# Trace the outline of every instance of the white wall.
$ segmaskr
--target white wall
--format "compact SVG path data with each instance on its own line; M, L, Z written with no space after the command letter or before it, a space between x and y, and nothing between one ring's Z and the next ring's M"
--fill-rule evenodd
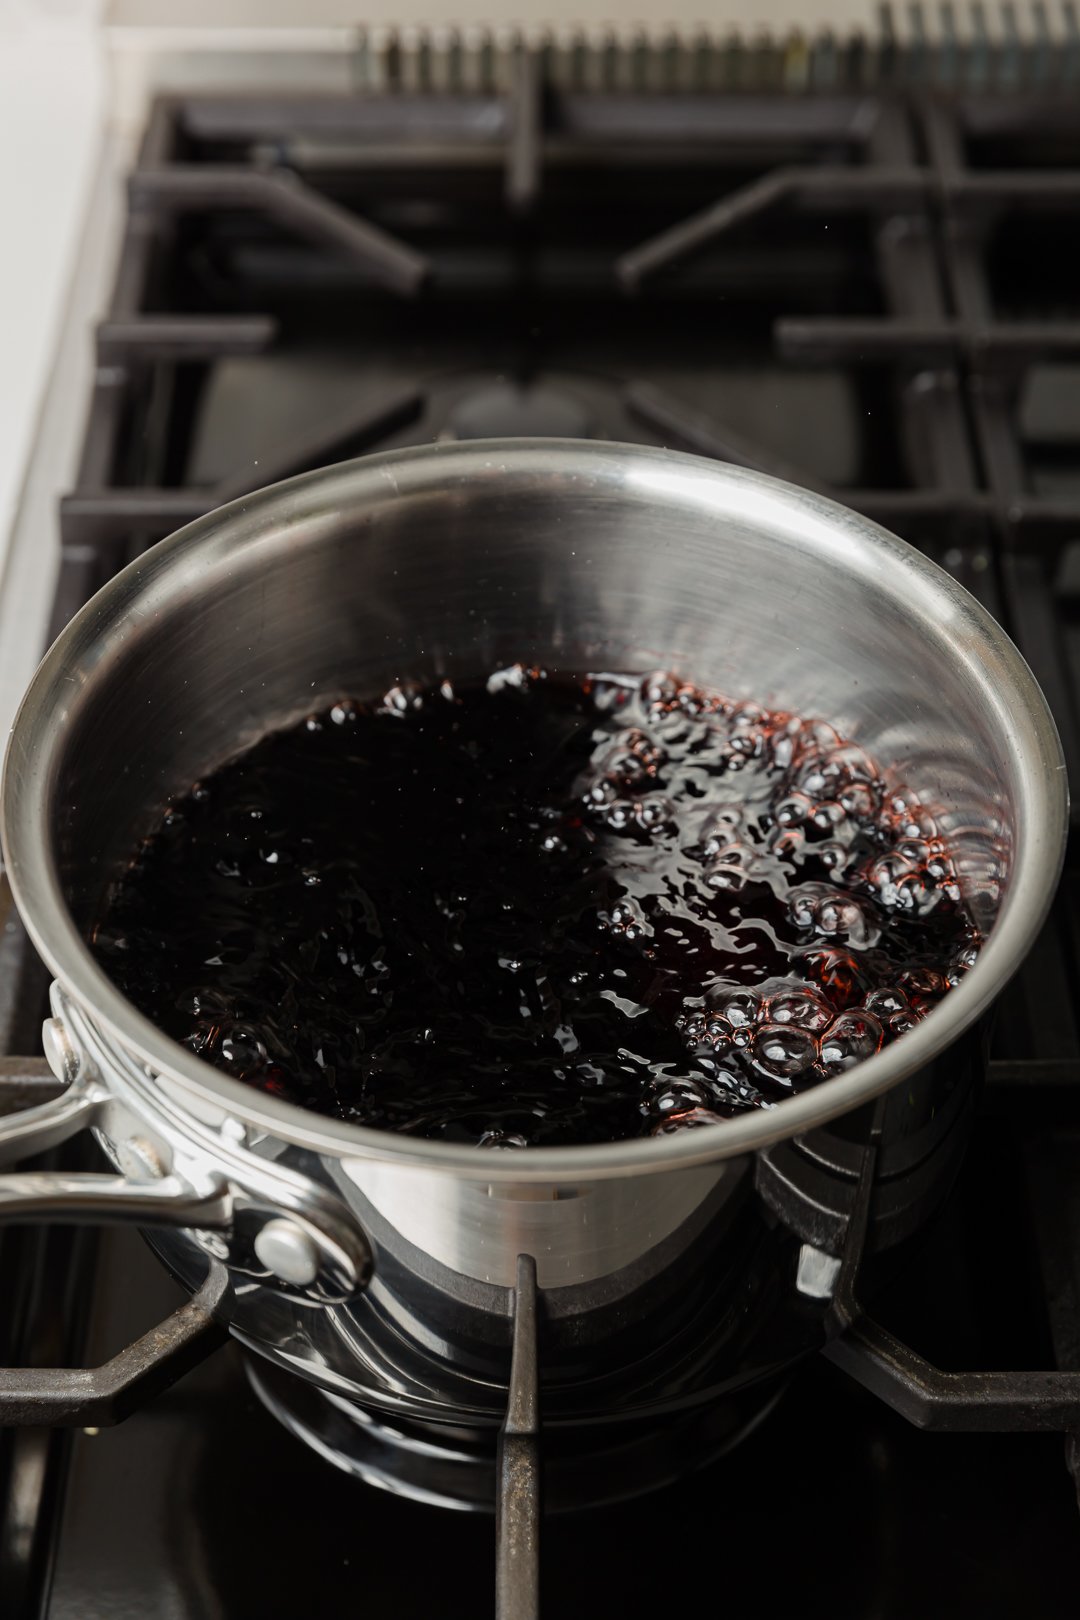
M67 0L0 0L0 565L34 435L71 278L77 271L75 257L98 148L102 79L100 29L93 23L93 7Z

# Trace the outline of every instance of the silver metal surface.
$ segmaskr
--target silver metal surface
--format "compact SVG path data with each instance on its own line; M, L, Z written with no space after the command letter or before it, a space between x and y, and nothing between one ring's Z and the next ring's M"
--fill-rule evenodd
M142 1182L116 1176L92 1173L50 1171L8 1174L0 1178L0 1221L76 1224L82 1222L152 1225L162 1223L184 1227L227 1227L231 1221L230 1200L222 1182L198 1192L175 1175Z
M223 27L222 8L208 0L186 6L184 29L145 26L159 7L133 0L113 10L121 25L110 30L109 44L124 117L152 86L172 91L195 84L235 91L267 85L382 93L500 94L511 81L515 52L524 44L541 58L546 78L561 91L575 93L863 93L900 84L973 92L1067 94L1075 83L1076 17L1069 0L1005 0L987 5L938 3L880 6L872 0L825 0L811 8L794 0L763 0L707 10L676 0L661 11L547 0L523 21L521 9L490 0L427 0L415 13L384 0L364 5L362 27L345 26L337 6L239 6L236 27Z
M475 20L457 9L443 23L425 7L422 20L365 9L365 24L356 41L356 76L361 88L379 91L503 92L511 81L515 51L523 44L537 53L548 81L567 93L617 92L671 94L751 92L800 95L810 91L858 94L898 84L977 92L992 84L999 96L1033 91L1068 96L1075 82L1076 15L1067 3L1040 4L877 6L865 0L828 0L816 7L766 0L709 13L707 23L696 9L679 0L659 15L611 16L611 8L573 7L573 17L546 8L524 25L516 14L501 24L486 6Z
M90 1076L81 1076L68 1084L67 1089L58 1096L6 1116L0 1121L0 1164L6 1164L50 1150L80 1131L92 1127L107 1099L106 1088Z
M678 1173L645 1180L624 1171L616 1176L558 1175L556 1183L436 1174L412 1163L377 1162L367 1157L341 1156L334 1179L367 1223L376 1214L404 1241L450 1271L505 1288L513 1288L519 1252L535 1254L542 1287L547 1289L591 1283L620 1272L679 1231L707 1201L718 1208L741 1191L751 1163L747 1156L683 1168Z
M1067 800L1060 746L1044 699L1015 647L972 597L912 548L831 501L746 471L667 452L598 443L513 440L441 445L377 456L286 482L193 523L120 573L66 628L40 666L16 720L3 778L3 839L15 901L45 961L91 1019L188 1096L319 1153L449 1169L487 1183L661 1169L741 1154L851 1109L917 1068L985 1010L1024 954L1048 907L1063 855ZM165 1037L124 999L92 958L82 935L118 863L175 792L264 733L345 692L375 693L403 678L467 678L520 659L569 669L677 667L728 692L827 717L921 792L954 842L970 904L983 915L1001 899L999 919L975 969L918 1028L854 1071L767 1111L680 1138L499 1154L378 1132L316 1116L230 1079Z
M338 1299L386 1258L432 1293L408 1302L408 1332L440 1343L438 1315L450 1295L513 1289L519 1253L533 1254L548 1303L601 1280L609 1291L651 1272L702 1219L729 1221L756 1151L818 1127L904 1081L913 1128L935 1060L984 1014L1029 947L1048 907L1063 856L1067 800L1060 746L1044 699L1014 646L972 598L911 547L826 499L745 471L663 451L599 443L511 440L450 444L377 456L291 481L223 508L154 548L113 580L73 621L41 664L15 724L2 791L3 833L12 888L30 933L63 988L58 1002L68 1033L113 1099L99 1136L113 1156L130 1135L149 1138L169 1169L195 1184L217 1171L258 1223L287 1214L316 1236L325 1272L331 1250L343 1255ZM82 938L114 870L171 796L263 733L345 693L375 695L398 681L472 678L517 660L571 670L676 668L729 693L828 718L916 790L952 839L969 905L993 930L976 966L919 1027L859 1067L772 1109L678 1137L505 1153L387 1134L316 1116L229 1079L165 1037L127 1003L95 963ZM351 1311L300 1314L284 1283L271 1280L230 1296L221 1311L247 1343L347 1394L355 1390L360 1351ZM167 1233L157 1244L180 1274L205 1261L193 1238Z
M307 1232L293 1221L283 1217L268 1221L254 1239L254 1250L261 1263L279 1279L300 1286L307 1286L316 1280L319 1268L318 1250Z
M45 1027L64 1031L63 1042L78 1054L74 1078L57 1098L0 1118L0 1164L50 1149L84 1129L92 1129L122 1176L52 1170L0 1176L0 1221L94 1222L191 1229L184 1243L228 1261L237 1272L269 1273L302 1299L321 1304L348 1299L366 1284L372 1264L368 1244L333 1195L299 1175L243 1150L244 1130L226 1121L219 1142L208 1143L197 1117L178 1124L168 1106L140 1106L148 1077L121 1054L112 1059L80 1012L55 984L52 991L53 1015Z
M275 1151L262 1141L250 1152L247 1131L232 1117L216 1118L211 1129L203 1112L181 1110L123 1050L104 1042L83 1010L69 1001L60 986L53 984L52 1005L80 1049L83 1070L97 1077L108 1075L108 1104L94 1119L95 1134L113 1161L121 1165L137 1141L143 1157L153 1152L161 1166L193 1186L204 1186L208 1177L224 1179L229 1189L230 1218L226 1223L202 1222L193 1242L243 1274L265 1271L255 1244L266 1225L287 1217L302 1231L316 1260L315 1274L300 1282L276 1272L276 1281L297 1298L322 1305L347 1300L364 1287L371 1273L372 1253L363 1232L338 1197L321 1184L275 1160ZM224 1250L212 1230L216 1225L228 1228ZM167 1215L155 1225L173 1226L196 1223L170 1220Z
M77 1078L79 1066L79 1055L72 1043L62 1023L51 1016L43 1022L41 1034L42 1049L51 1070L55 1077L68 1086Z

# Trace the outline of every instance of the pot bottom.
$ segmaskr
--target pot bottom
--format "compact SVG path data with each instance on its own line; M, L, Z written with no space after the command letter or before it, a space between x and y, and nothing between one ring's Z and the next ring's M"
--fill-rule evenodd
M263 1404L292 1433L335 1466L370 1485L423 1503L463 1511L494 1512L498 1432L493 1428L390 1419L326 1391L258 1356L244 1355L248 1381ZM774 1377L717 1399L712 1404L650 1420L558 1424L541 1430L545 1512L564 1513L605 1506L645 1495L715 1461L745 1438L774 1408L786 1388L786 1379Z

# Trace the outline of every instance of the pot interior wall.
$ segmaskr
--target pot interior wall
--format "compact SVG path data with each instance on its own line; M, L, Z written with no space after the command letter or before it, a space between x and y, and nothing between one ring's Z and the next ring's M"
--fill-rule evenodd
M564 670L671 668L728 693L828 718L921 793L955 837L970 902L985 921L1007 868L1020 787L1006 694L999 703L981 632L965 603L911 564L906 549L836 509L723 468L588 447L551 446L548 455L491 454L481 445L450 457L376 458L298 481L225 510L151 551L123 577L122 607L110 624L89 604L68 654L69 693L51 797L61 880L80 923L87 924L118 864L169 798L265 732L339 695L374 696L396 681L468 678L518 660Z

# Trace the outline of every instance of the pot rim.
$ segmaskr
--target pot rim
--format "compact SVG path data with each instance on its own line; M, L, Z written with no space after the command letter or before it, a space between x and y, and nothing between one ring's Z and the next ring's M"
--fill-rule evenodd
M988 612L955 580L913 547L833 500L755 472L659 448L585 440L493 439L424 446L376 454L293 478L211 512L158 543L111 579L57 636L30 683L11 731L0 792L0 830L12 892L28 933L48 967L101 1031L160 1076L276 1138L330 1157L373 1159L449 1172L488 1182L579 1181L707 1164L757 1150L823 1124L884 1093L937 1056L986 1011L1025 956L1049 909L1064 858L1069 793L1060 741L1044 696L1019 651ZM957 652L995 708L1002 734L1021 765L1014 866L1001 912L973 968L928 1017L890 1046L843 1074L763 1111L678 1135L563 1147L533 1147L505 1153L415 1138L327 1118L256 1090L205 1063L156 1028L112 984L90 953L64 901L46 833L49 784L62 746L64 705L71 688L69 653L80 638L104 639L140 610L140 590L160 589L169 557L201 547L208 566L236 546L256 545L279 524L292 525L327 512L478 479L491 483L493 476L571 481L579 498L592 486L632 477L654 496L673 488L761 523L771 521L812 549L858 548L873 566L895 576L902 567L906 594L919 594L932 621L956 627Z

